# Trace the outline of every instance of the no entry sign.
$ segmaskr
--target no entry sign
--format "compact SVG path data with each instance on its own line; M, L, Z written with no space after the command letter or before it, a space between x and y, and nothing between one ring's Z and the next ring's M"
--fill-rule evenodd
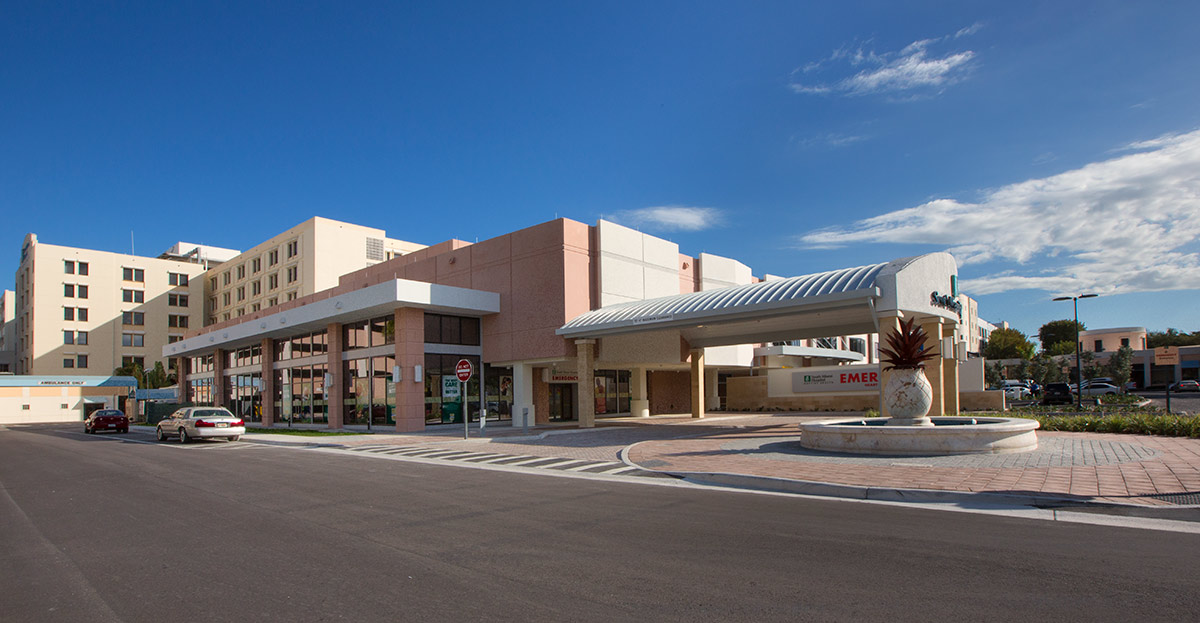
M459 380L464 383L470 380L473 374L473 365L469 360L461 359L457 362L456 369L456 375Z

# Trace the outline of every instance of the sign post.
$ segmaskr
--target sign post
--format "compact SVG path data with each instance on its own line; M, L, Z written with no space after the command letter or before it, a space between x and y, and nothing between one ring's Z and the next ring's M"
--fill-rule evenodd
M466 359L460 359L457 363L455 371L459 383L465 385L471 378L474 372L472 363ZM465 386L461 392L462 410L461 408L464 427L464 439L469 439L469 423L468 402L465 395Z

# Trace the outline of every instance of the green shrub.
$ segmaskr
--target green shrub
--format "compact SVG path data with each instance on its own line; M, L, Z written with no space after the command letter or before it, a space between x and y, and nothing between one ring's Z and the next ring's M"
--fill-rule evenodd
M1200 438L1200 416L1176 415L1158 412L1134 412L1128 413L1062 415L1021 414L1021 416L1037 420L1041 425L1041 429L1050 431L1117 433Z

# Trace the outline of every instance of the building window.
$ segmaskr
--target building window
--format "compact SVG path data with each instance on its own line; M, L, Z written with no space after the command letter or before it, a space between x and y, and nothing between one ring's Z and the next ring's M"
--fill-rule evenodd
M140 347L144 346L144 335L135 333L122 333L122 346L129 347Z
M88 286L84 285L76 285L76 294L77 298L86 299L88 298Z
M479 318L452 316L426 313L424 317L425 331L425 343L432 343L464 345L479 345L479 333L480 329Z
M295 300L298 296L296 291L291 291L286 294L286 300L289 301Z
M77 308L76 311L77 319L80 321L88 321L88 308Z
M144 270L139 268L123 267L123 281L140 282L144 282Z
M210 279L210 290L211 290L215 291L218 287L218 278L214 277Z
M251 296L257 296L261 294L261 281L257 280L251 283Z
M64 284L64 297L73 298L75 297L75 286L72 284Z
M75 341L77 345L88 345L88 331L77 331L75 335Z
M144 369L144 357L140 356L133 356L127 355L122 357L122 367L136 366Z
M188 275L179 273L168 273L168 279L169 285L176 286L184 286L188 285Z
M286 269L286 280L288 284L296 282L298 278L298 266L291 266Z
M88 355L84 354L80 354L76 356L76 368L88 368Z
M278 249L274 249L269 252L267 256L268 260L268 266L273 266L278 264Z
M223 285L229 285L231 282L231 272L227 270L223 273L222 277L222 281Z
M260 310L262 306L258 303L253 303L251 306L251 312L256 312Z
M76 262L69 260L64 260L64 274L75 274L76 270Z
M74 357L68 357L63 359L63 368L74 368L75 362Z
M144 302L144 292L140 290L122 289L122 301L127 302L140 303Z
M175 343L180 341L184 338L179 335L168 335L167 343L170 344Z
M189 317L185 315L178 315L172 314L168 316L168 326L175 328L187 328Z
M64 330L63 333L63 345L73 345L75 342L75 335L74 331Z
M71 321L75 320L75 308L69 307L64 307L64 320Z
M288 242L286 246L286 250L287 258L292 258L298 255L298 240L293 240Z
M261 272L262 266L262 260L261 255L260 257L256 257L251 260L251 272L254 274Z
M237 289L237 301L239 302L244 301L246 296L245 294L246 290L245 291L245 286L239 286Z
M1128 347L1130 346L1130 342L1129 338L1121 338L1120 343L1122 347Z
M222 298L224 306L229 306L231 303L231 292L225 292Z
M223 321L227 321L231 319L231 315L228 311L222 315L222 319Z
M236 267L237 279L240 280L244 279L246 274L245 269L245 264Z
M268 299L267 305L268 307L272 307L278 305L278 297L273 297Z
M89 264L86 262L77 262L78 270L78 274L85 276L89 275Z
M245 308L237 308L235 317L240 317L244 315L245 313Z
M188 295L182 294L168 294L168 306L187 307L189 302L189 298Z
M1101 340L1094 340L1094 347L1095 352L1104 352L1103 341Z
M268 289L273 290L278 288L278 273L273 273L268 276Z
M128 311L122 312L122 321L123 325L134 326L139 326L144 325L144 312Z

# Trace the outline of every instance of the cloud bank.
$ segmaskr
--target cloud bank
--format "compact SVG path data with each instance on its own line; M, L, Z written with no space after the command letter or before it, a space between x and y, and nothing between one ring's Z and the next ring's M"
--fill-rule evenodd
M672 205L621 211L605 217L616 222L639 228L660 230L697 231L717 226L723 222L722 212L716 208L695 207Z
M1056 294L1087 292L1116 293L1200 288L1200 163L1200 130L1133 143L1119 151L1125 155L1045 178L1028 180L991 191L975 204L945 198L866 219L849 226L814 231L799 237L801 247L812 249L835 248L854 243L898 243L946 245L961 266L1006 260L1030 267L1025 271L1010 270L963 281L963 289L979 295L1034 288Z
M894 93L916 96L938 92L942 87L964 79L976 54L970 50L941 50L959 39L974 34L981 26L976 24L959 30L953 35L915 41L899 51L878 53L861 45L837 49L827 58L807 64L793 72L790 87L795 93L852 96Z

